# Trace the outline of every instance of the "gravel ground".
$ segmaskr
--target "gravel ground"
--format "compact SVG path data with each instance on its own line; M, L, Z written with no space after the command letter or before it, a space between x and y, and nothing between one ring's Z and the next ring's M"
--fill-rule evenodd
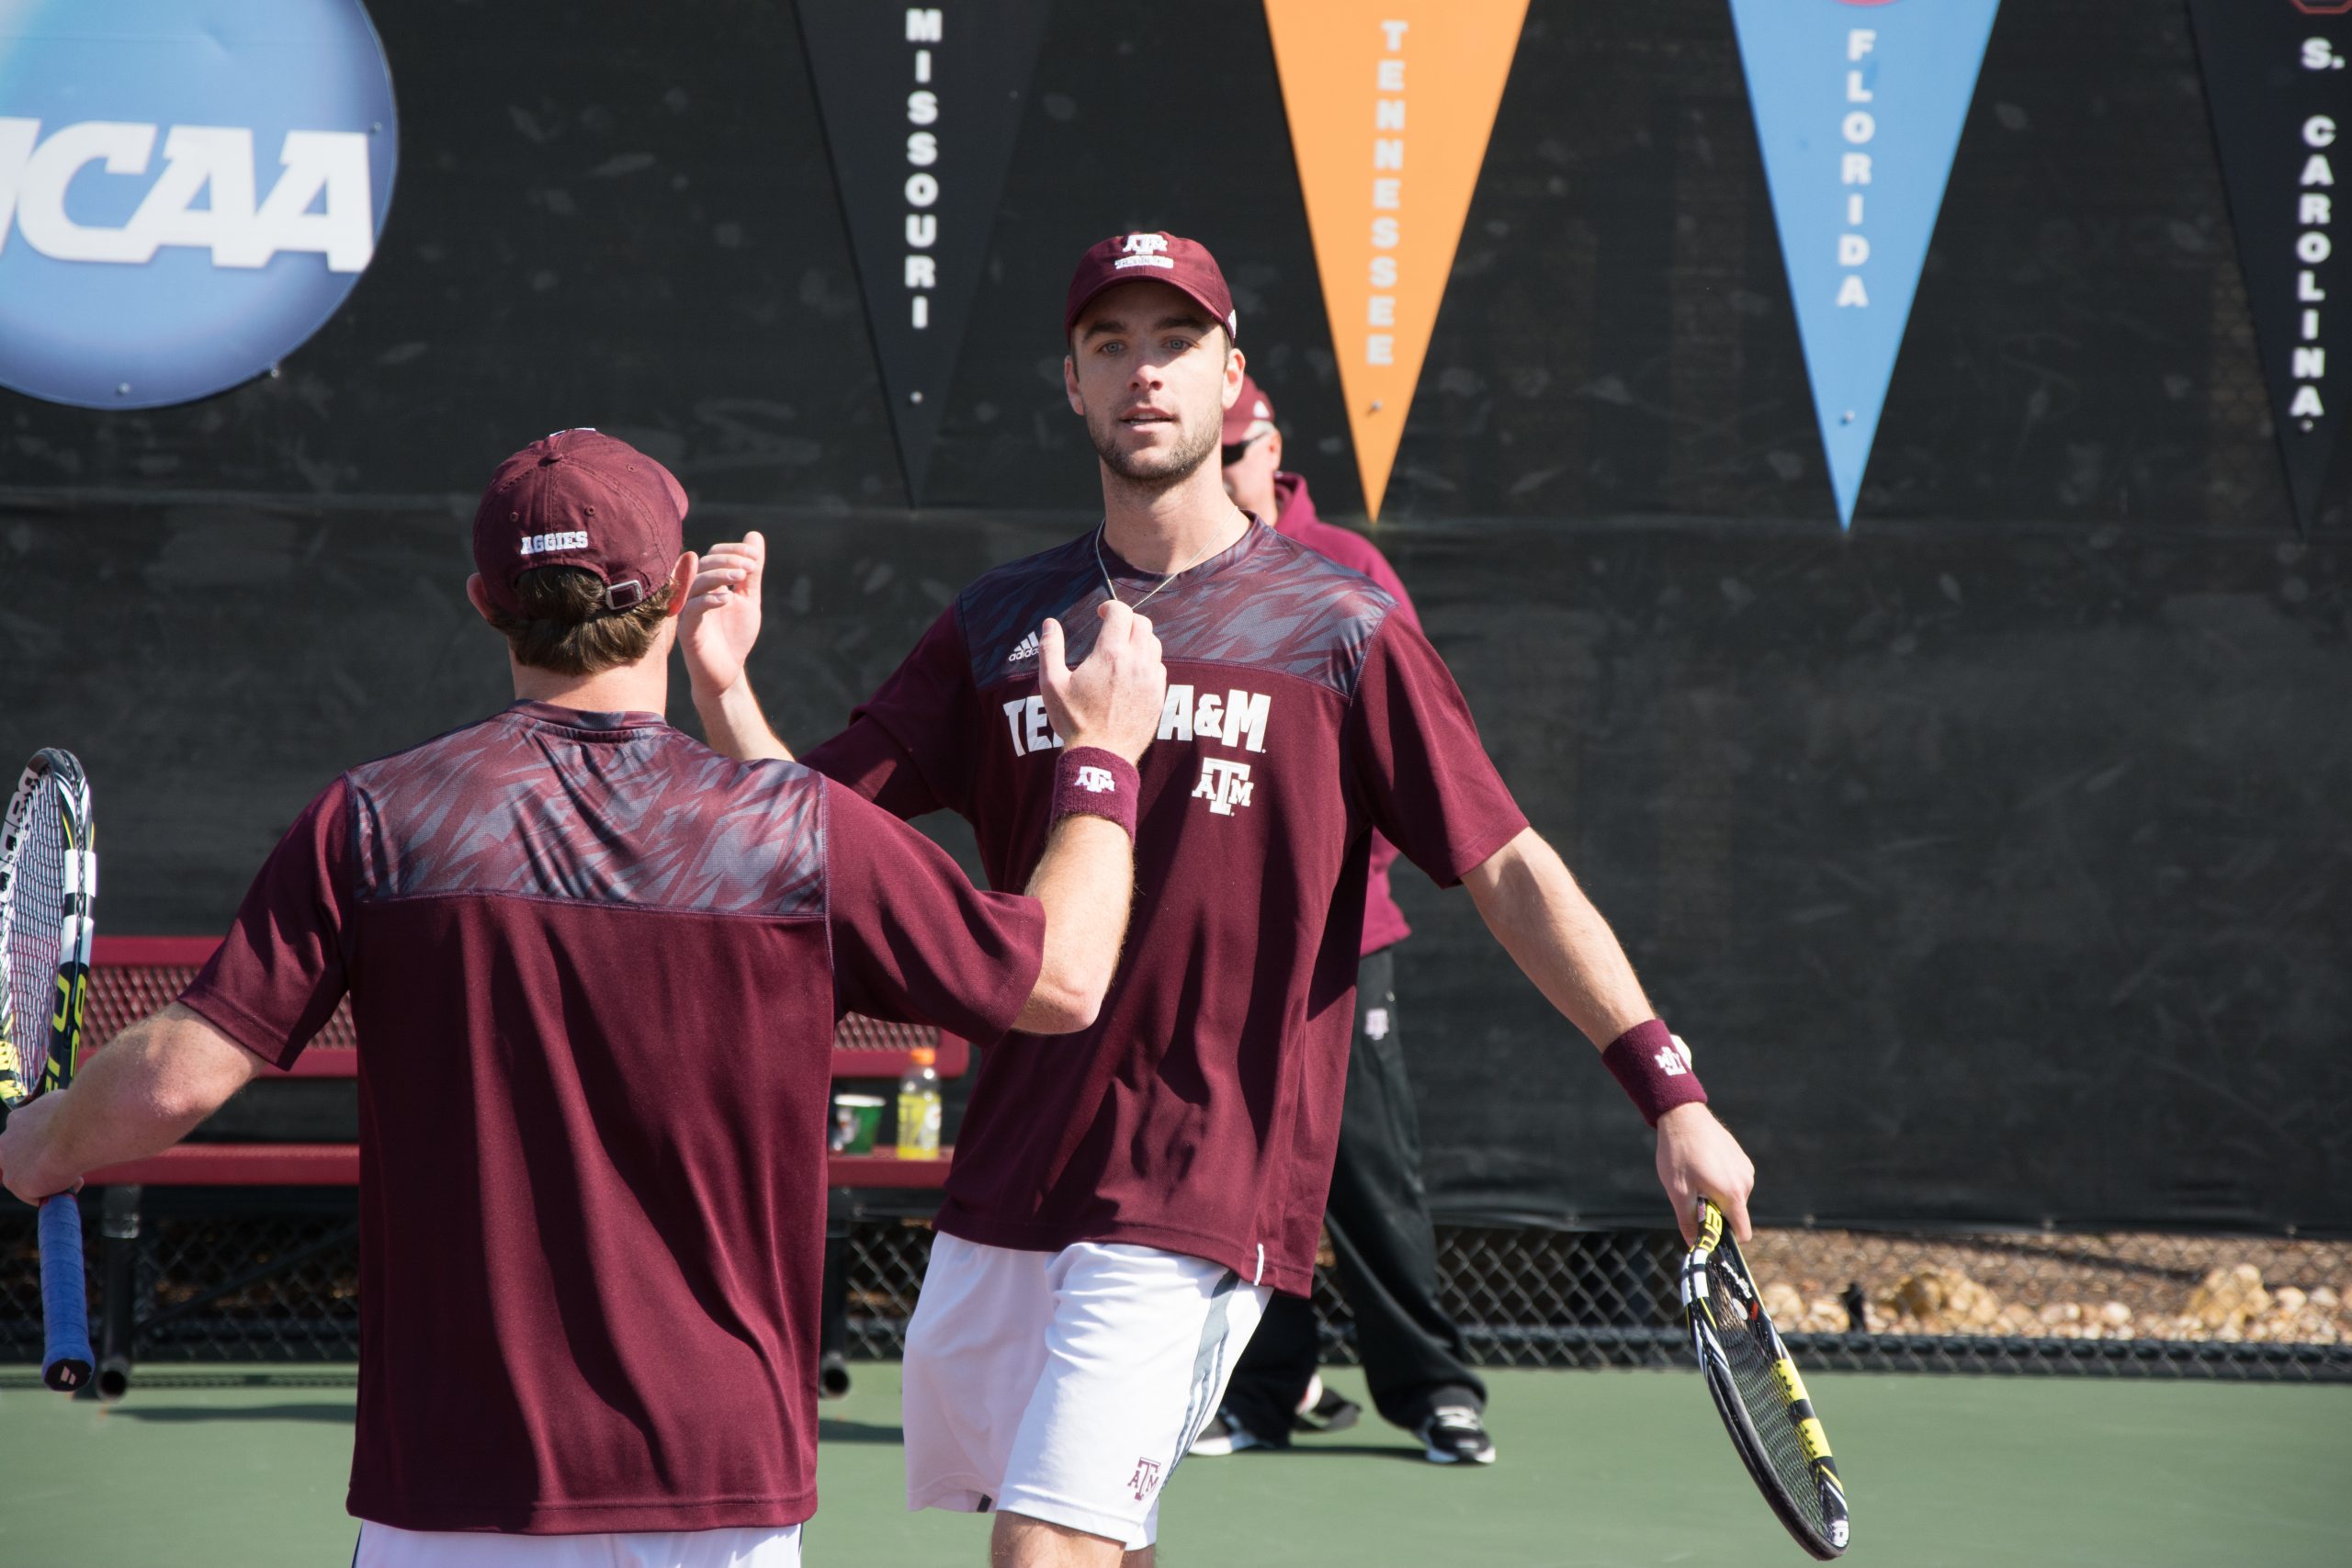
M1875 1332L1960 1332L2068 1337L2250 1339L2344 1344L2352 1336L2352 1243L2146 1235L1921 1237L1853 1232L1760 1231L1745 1254L1782 1327L1813 1332L1845 1331L1850 1317L1841 1300L1850 1284L1862 1287L1869 1328Z

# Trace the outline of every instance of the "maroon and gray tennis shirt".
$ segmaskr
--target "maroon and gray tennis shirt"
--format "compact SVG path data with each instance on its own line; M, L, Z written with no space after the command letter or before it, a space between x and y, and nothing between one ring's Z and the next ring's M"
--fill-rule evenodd
M349 1507L358 1517L412 1529L568 1533L782 1526L813 1513L819 1312L831 1038L847 1010L991 1039L1010 1026L1035 985L1045 919L1034 899L976 891L944 853L863 799L792 762L732 762L648 714L598 714L526 704L342 776L309 807L264 866L223 947L181 999L266 1060L290 1064L348 991L357 1024L361 1128L361 1380Z
M1170 682L1157 739L1142 757L1134 913L1116 979L1091 1030L1046 1038L1014 1033L987 1052L959 1138L938 1228L978 1244L1047 1251L1085 1240L1138 1243L1214 1260L1283 1292L1306 1291L1336 1148L1374 828L1444 886L1489 857L1527 825L1485 753L1459 689L1417 626L1374 581L1262 525L1142 605L1160 640ZM971 820L991 884L1022 886L1043 852L1058 746L1038 692L1035 628L1051 615L1069 632L1074 660L1093 644L1106 570L1134 604L1162 581L1116 558L1093 534L984 575L962 593L844 730L804 760L902 818L946 807Z

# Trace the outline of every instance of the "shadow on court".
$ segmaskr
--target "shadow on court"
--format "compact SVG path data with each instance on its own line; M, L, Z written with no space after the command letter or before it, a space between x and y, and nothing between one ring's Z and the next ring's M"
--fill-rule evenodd
M1404 1440L1392 1444L1367 1442L1333 1442L1311 1438L1295 1441L1289 1449L1282 1450L1250 1450L1233 1457L1245 1463L1275 1463L1290 1458L1341 1458L1410 1461L1418 1464L1426 1464L1421 1449Z
M820 1444L850 1444L903 1446L904 1436L902 1427L821 1417L819 1423Z
M137 1403L135 1394L119 1404L104 1408L107 1419L171 1425L229 1422L302 1422L353 1426L356 1413L349 1399L332 1403L281 1404L227 1406L197 1406Z

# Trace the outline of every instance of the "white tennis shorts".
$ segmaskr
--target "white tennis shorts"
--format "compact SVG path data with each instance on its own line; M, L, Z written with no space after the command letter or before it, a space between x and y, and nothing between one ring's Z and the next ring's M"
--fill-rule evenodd
M999 1249L944 1235L936 1236L904 1351L903 1408L909 1507L1012 1512L1120 1541L1130 1551L1155 1543L1159 1493L1195 1437L1217 1411L1233 1366L1262 1315L1271 1291L1241 1280L1223 1265L1137 1245L1080 1243L1055 1253Z
M354 1568L801 1568L801 1525L780 1528L727 1528L690 1531L531 1535L475 1532L412 1531L364 1520L353 1560Z

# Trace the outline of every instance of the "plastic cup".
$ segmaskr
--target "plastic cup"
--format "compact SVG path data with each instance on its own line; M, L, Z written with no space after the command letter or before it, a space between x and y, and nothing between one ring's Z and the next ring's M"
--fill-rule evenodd
M851 1154L866 1154L872 1151L876 1143L885 1101L879 1097L856 1094L836 1094L833 1098L833 1123L829 1144L833 1152Z

